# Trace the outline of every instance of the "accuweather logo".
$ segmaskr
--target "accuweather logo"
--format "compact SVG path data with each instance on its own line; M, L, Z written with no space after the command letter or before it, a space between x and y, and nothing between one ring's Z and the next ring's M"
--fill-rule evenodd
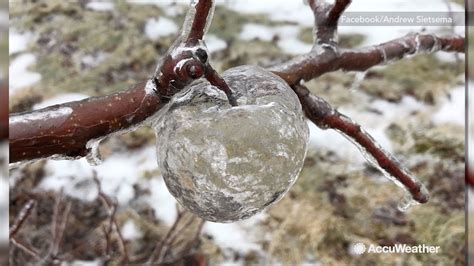
M412 246L405 244L396 244L392 246L382 246L371 244L366 246L364 243L354 243L352 246L350 251L355 255L358 255L374 253L395 253L408 254L412 253L429 254L435 254L440 252L440 246L434 246L422 244L414 246Z

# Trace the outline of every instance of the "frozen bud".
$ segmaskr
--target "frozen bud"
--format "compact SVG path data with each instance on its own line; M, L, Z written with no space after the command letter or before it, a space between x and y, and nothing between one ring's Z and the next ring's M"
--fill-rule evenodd
M277 76L261 68L249 66L242 66L224 72L223 77L233 92L239 105L235 107L230 106L224 93L205 81L199 81L192 84L188 92L175 96L170 105L169 111L162 116L156 126L158 163L170 193L187 209L206 220L217 222L231 222L250 217L279 200L288 190L296 180L304 161L309 133L298 98L287 84Z

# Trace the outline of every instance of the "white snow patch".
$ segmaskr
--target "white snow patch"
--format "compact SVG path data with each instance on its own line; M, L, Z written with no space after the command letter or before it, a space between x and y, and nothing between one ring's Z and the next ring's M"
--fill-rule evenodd
M245 254L250 251L261 251L261 245L257 241L258 239L262 239L259 234L258 224L267 217L264 212L245 220L238 222L225 224L221 223L206 222L203 228L203 232L213 237L215 243L220 247L224 249L230 249Z
M443 62L447 62L451 63L456 62L456 61L459 57L459 60L465 61L465 54L461 53L455 53L457 54L450 52L439 51L435 53L434 52L435 57L439 60Z
M38 187L39 189L60 191L62 189L69 196L88 201L94 200L97 196L97 190L96 185L93 181L94 171L95 170L100 181L103 192L116 199L120 205L127 204L134 196L133 185L137 183L138 179L144 171L150 171L156 169L156 159L154 147L147 147L140 150L126 154L120 153L116 153L105 159L102 164L93 167L88 164L86 159L74 160L48 160L45 167L46 175Z
M239 33L239 38L243 40L247 40L258 39L265 41L270 41L274 38L277 29L262 25L258 24L250 23L244 25L240 34Z
M334 130L329 129L325 130L320 129L312 122L308 121L308 125L310 132L309 145L314 147L318 149L322 147L326 149L334 152L341 158L350 162L361 164L365 162L365 159L355 145L354 145L347 139L342 135Z
M165 222L169 226L173 224L177 217L177 213L176 206L177 202L173 196L169 192L166 186L162 177L156 177L149 181L148 187L152 188L150 197L148 199L148 204L153 208L155 212L155 216L159 219Z
M103 52L100 52L96 54L78 55L75 56L81 57L76 61L79 61L83 66L90 67L95 67L97 66L105 60L108 56L108 54Z
M259 39L263 41L270 41L277 36L279 37L277 44L285 53L295 55L302 54L311 50L312 46L311 44L308 44L301 41L297 38L300 28L297 26L286 26L270 27L251 23L244 25L244 26L239 36L242 40L246 40Z
M45 173L45 177L38 186L37 189L42 190L50 190L59 191L62 189L65 194L75 198L87 201L92 201L97 198L98 193L97 188L92 179L93 173L89 165L85 159L78 160L48 160L44 169Z
M227 44L224 40L219 38L216 36L211 34L207 34L204 38L206 45L210 53L214 53L224 49L227 48Z
M168 36L172 34L175 34L178 30L178 26L171 20L167 18L161 17L159 18L153 18L148 20L145 26L145 32L147 36L148 37L153 40L156 40L164 36Z
M28 46L28 44L32 41L33 37L33 34L28 32L22 33L18 33L15 29L11 29L9 32L9 53L10 55L16 53L25 51Z
M109 1L93 1L88 3L87 2L86 8L96 11L110 11L114 9L114 3L113 3Z
M88 95L79 93L65 93L63 94L59 94L53 97L36 104L33 106L33 110L36 110L44 108L50 106L64 103L74 101L78 101L89 97Z
M309 7L305 6L302 0L287 1L287 0L258 1L253 0L228 0L224 1L217 1L217 4L225 5L229 8L245 14L264 14L269 16L269 18L275 21L283 21L296 22L302 25L311 26L313 25L314 19L313 14Z
M10 63L9 70L9 92L10 96L15 94L19 90L28 86L30 86L41 80L41 74L29 71L27 68L36 62L36 58L33 54L27 53L26 54L22 54L17 57Z
M139 228L136 225L133 220L127 220L123 226L121 230L122 235L125 241L126 240L130 240L139 239L143 237L143 232L141 232Z
M296 23L301 26L309 27L313 26L314 22L313 14L309 7L304 4L302 0L291 1L283 0L262 1L246 0L230 0L226 1L217 1L218 4L225 5L233 10L247 14L261 14L268 15L271 20ZM420 13L425 12L446 12L446 17L448 14L448 8L444 0L420 0L416 1L396 0L392 0L384 1L382 6L378 0L359 0L352 2L346 12L416 12ZM436 26L355 26L346 26L344 25L339 27L339 33L344 34L352 34L357 33L365 35L367 38L363 45L372 45L382 43L402 36L410 32L420 32L424 29L428 32L438 32L444 27ZM464 12L463 6L451 2L452 12ZM456 34L464 35L464 26L456 26L454 29Z
M465 87L461 86L450 91L450 99L447 99L438 111L433 115L432 119L435 124L450 123L456 124L461 126L465 126L465 114L466 110L465 105Z
M150 171L156 169L156 159L154 147L148 147L139 151L127 153L116 153L105 159L102 164L94 167L101 182L103 191L107 194L116 197L120 205L126 204L135 196L134 192L133 185L137 183L138 179L144 171Z

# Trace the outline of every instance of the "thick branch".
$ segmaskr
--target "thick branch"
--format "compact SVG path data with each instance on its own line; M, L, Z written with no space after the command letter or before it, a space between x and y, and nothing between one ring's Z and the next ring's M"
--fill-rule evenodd
M63 104L32 112L12 115L10 122L10 162L56 156L80 157L87 154L90 141L102 138L112 133L140 125L164 106L172 96L187 86L194 80L204 76L213 84L225 92L231 104L237 105L228 86L208 62L208 54L203 41L199 38L204 35L213 11L214 5L213 0L199 0L191 5L182 35L160 63L154 76L148 82L140 84L130 90L107 96ZM427 34L413 34L382 44L363 49L341 51L329 41L337 30L337 20L350 1L339 0L333 5L323 5L325 12L316 19L317 25L329 25L331 29L330 35L318 36L324 45L316 44L311 52L269 69L291 85L297 84L303 80L311 80L325 73L338 70L355 71L364 71L371 67L416 53L441 51L464 52L464 37L442 38ZM310 5L317 11L319 6L316 1L311 1ZM6 129L0 131L5 136Z
M420 53L428 53L440 51L451 52L464 52L464 37L440 37L430 34L409 34L404 37L396 39L382 44L354 50L342 50L338 52L331 48L326 48L322 51L313 51L309 53L295 58L282 64L274 66L269 70L282 78L291 85L297 84L301 81L308 81L329 72L340 70L349 71L365 71L374 66L401 59L409 55L414 55Z
M187 42L194 40L199 40L203 39L204 35L211 20L210 17L212 17L214 8L214 0L203 0L195 2L195 14L200 14L194 18L187 38L188 38Z
M10 162L16 162L22 160L28 160L56 155L61 155L71 157L78 157L85 156L88 152L88 142L95 139L99 139L112 133L131 127L140 123L157 112L163 106L163 102L150 86L150 80L147 87L145 82L140 84L129 90L104 97L91 98L81 101L73 102L49 107L35 112L16 114L10 117Z
M429 196L423 185L397 162L395 158L388 153L366 132L357 124L333 108L325 101L317 96L311 95L308 89L302 85L294 85L293 88L299 98L306 116L317 125L322 128L329 128L334 129L341 133L355 143L361 149L367 160L387 175L392 177L405 187L406 189L418 203L427 203Z
M148 118L154 115L168 102L171 97L186 87L193 81L202 77L207 73L211 83L217 81L220 89L224 90L231 103L235 105L231 92L227 85L213 69L208 62L208 53L202 38L213 12L214 6L214 0L201 0L192 2L183 28L183 33L177 41L160 62L153 77L145 83L140 84L129 90L111 95L58 105L32 112L15 114L10 118L10 162L55 156L79 158L90 152L92 141L103 138L110 134L141 125Z
M309 0L309 4L314 14L315 20L315 46L323 44L328 44L333 45L337 44L337 31L338 21L340 17L345 10L350 4L352 0L336 0L334 4L329 4L324 1L320 0Z

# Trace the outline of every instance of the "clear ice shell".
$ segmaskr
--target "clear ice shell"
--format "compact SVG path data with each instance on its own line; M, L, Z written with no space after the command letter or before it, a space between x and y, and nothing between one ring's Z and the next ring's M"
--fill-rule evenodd
M188 92L175 96L170 104L169 111L160 118L156 125L158 163L169 191L180 204L204 219L216 222L231 222L247 218L261 211L281 198L295 182L304 162L309 134L299 101L291 89L283 80L262 68L250 66L243 66L224 71L223 76L235 95L239 104L236 108L229 105L225 94L205 81L200 81L193 84Z

